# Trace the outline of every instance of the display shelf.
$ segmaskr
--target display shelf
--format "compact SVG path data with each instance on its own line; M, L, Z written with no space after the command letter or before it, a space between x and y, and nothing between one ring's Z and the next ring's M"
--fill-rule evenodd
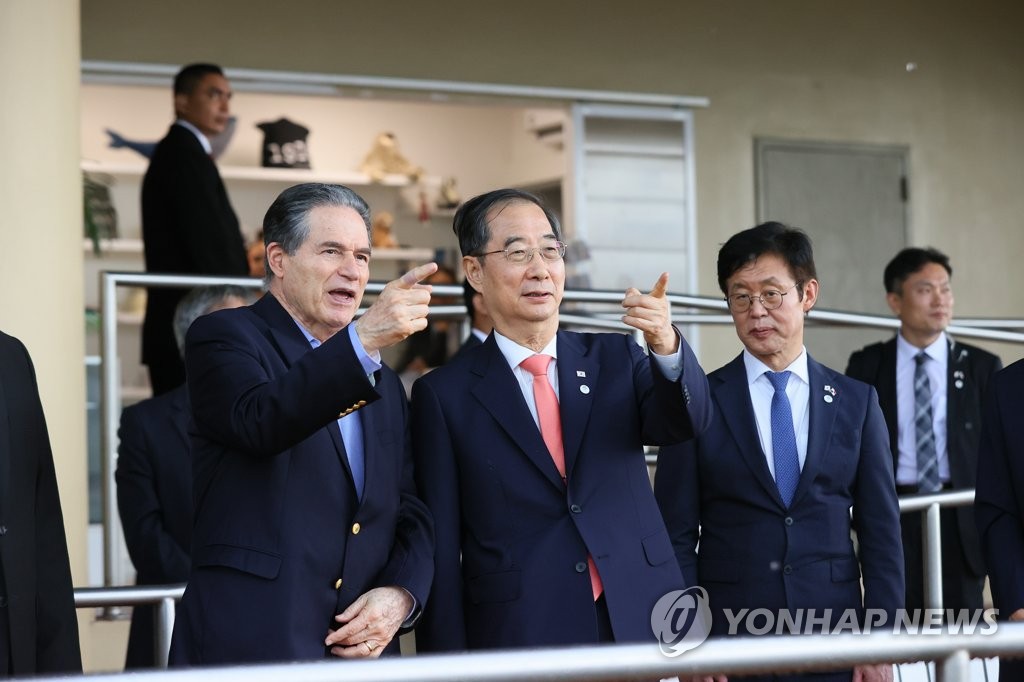
M399 248L377 248L372 250L372 260L428 260L433 258L435 253L431 248L401 247ZM115 239L100 239L100 257L107 253L114 254L143 254L143 241L138 239L113 238ZM83 242L83 250L88 253L93 253L93 242L86 238Z
M319 182L344 185L354 187L376 186L399 187L411 186L417 184L407 176L391 174L378 183L364 173L349 171L326 171L315 169L269 168L254 166L218 166L221 178L226 181L249 181L288 184L295 184L305 182ZM147 164L135 162L101 162L93 160L81 160L81 169L86 172L118 176L141 177L146 173Z

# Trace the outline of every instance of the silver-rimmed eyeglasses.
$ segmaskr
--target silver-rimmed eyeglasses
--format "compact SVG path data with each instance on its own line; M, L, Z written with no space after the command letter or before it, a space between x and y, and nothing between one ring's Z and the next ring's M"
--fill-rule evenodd
M740 313L747 312L752 306L754 301L758 301L766 310L771 310L778 309L783 303L784 297L799 284L797 283L782 291L778 290L770 289L762 291L759 295L743 294L734 294L726 297L727 304L731 312Z
M550 262L557 261L564 257L567 245L559 241L554 241L539 247L530 248L514 245L498 250L477 254L478 257L501 253L509 263L518 264L530 263L535 253L539 253L543 260Z

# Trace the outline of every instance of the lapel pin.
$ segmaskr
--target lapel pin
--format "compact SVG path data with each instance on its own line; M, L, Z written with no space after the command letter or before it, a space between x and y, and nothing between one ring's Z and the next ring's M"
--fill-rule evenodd
M836 389L833 387L829 385L825 385L824 387L824 391L834 397L836 394Z
M832 395L827 394L823 396L824 401L827 403L832 403L833 399Z
M962 389L964 385L963 381L959 379L957 379L954 383L954 384L957 389Z
M581 385L579 390L582 394L586 395L590 393L590 389L589 386L585 385Z
M961 370L955 370L953 374L954 378L958 379L962 379L965 378L965 373Z
M576 376L578 377L585 378L586 376L586 372L582 370L577 370L576 372Z

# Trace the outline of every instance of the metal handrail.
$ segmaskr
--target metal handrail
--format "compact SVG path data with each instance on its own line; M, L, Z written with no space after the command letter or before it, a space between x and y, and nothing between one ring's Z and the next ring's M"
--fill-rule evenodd
M665 655L657 645L639 644L569 647L389 658L372 661L327 661L187 669L141 673L142 678L156 682L215 679L219 682L410 682L448 682L455 680L489 682L535 679L550 682L591 682L601 680L642 680L699 675L847 669L856 665L935 660L942 682L966 682L970 677L970 657L1024 656L1024 624L1001 624L990 634L965 635L945 633L910 635L876 631L869 634L825 634L713 639L675 658ZM91 682L120 682L121 673L90 675Z
M154 612L154 660L157 667L166 669L168 662L168 657L175 616L175 603L181 599L185 588L184 584L178 585L105 587L97 588L75 588L74 593L75 608L133 606L155 604L156 608Z

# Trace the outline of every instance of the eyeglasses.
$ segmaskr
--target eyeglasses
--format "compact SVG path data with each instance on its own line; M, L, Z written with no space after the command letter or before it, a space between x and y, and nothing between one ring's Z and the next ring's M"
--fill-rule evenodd
M544 246L532 248L525 248L517 246L510 246L503 249L477 254L478 257L500 253L504 254L505 258L509 263L518 264L524 264L528 263L532 260L535 253L539 253L544 261L551 262L558 261L564 257L566 250L566 244L559 241L554 241Z
M756 300L767 310L772 310L777 309L783 304L784 296L798 285L798 283L788 287L785 291L771 290L766 290L755 296L748 294L735 294L725 297L730 311L737 313L743 313L748 311Z

